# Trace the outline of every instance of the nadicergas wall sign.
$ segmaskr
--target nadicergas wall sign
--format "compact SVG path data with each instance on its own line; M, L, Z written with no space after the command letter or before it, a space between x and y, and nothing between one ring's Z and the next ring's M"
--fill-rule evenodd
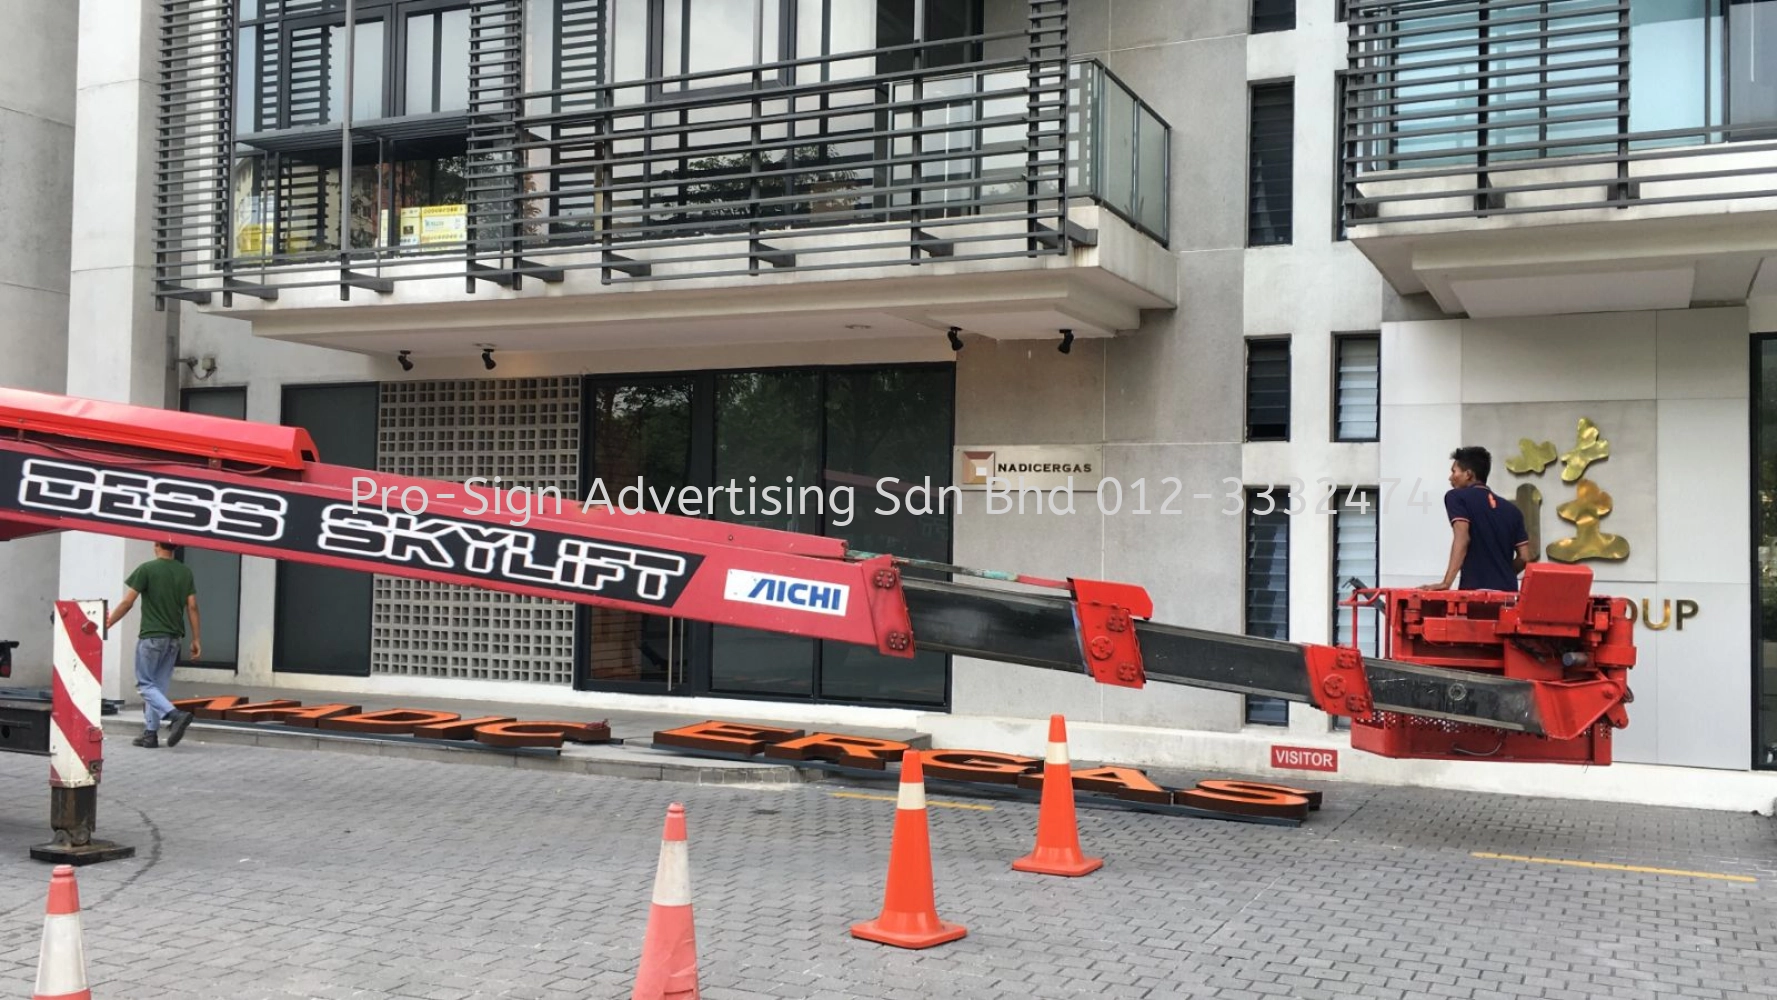
M1120 766L1073 768L1072 777L1077 797L1106 800L1131 808L1182 815L1299 824L1321 806L1321 792L1274 784L1241 780L1203 779L1190 789L1161 786L1140 769ZM711 720L654 733L653 746L682 753L725 758L760 757L793 765L865 772L884 772L912 747L901 741L829 732L814 732L744 723ZM933 749L920 752L926 780L1005 786L1031 791L1041 791L1044 763L1043 758L969 749Z

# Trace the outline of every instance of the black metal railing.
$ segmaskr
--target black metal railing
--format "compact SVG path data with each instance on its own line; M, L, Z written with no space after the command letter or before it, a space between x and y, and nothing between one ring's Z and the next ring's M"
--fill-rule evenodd
M161 296L206 300L215 292L274 298L280 288L332 285L390 291L395 281L456 276L514 287L528 277L553 282L570 270L596 269L606 283L1058 255L1093 235L1067 222L1070 199L1094 199L1162 243L1168 239L1170 127L1099 63L1067 60L1067 0L1029 0L1027 23L1019 29L770 63L711 72L606 82L606 3L569 0L553 5L555 87L521 88L525 4L516 0L482 0L472 7L469 109L460 166L462 201L451 240L401 240L394 201L381 175L343 195L336 165L307 151L314 137L283 132L231 135L190 136L183 150L220 180L202 241L165 246L157 276ZM350 140L375 152L420 136L436 147L439 131L464 117L435 122L422 118L361 122ZM369 212L379 221L351 226L354 247L339 250L340 211ZM193 0L166 0L168 21ZM334 152L344 137L330 125Z
M1355 235L1372 225L1777 196L1777 155L1777 124L1751 103L1726 101L1719 26L1705 17L1662 35L1644 34L1644 19L1631 16L1635 0L1344 0L1350 40L1348 67L1340 76L1339 220L1342 232ZM1633 71L1656 93L1633 89ZM1678 51L1694 34L1697 53ZM1695 64L1695 80L1674 75ZM1687 105L1672 90L1697 94Z

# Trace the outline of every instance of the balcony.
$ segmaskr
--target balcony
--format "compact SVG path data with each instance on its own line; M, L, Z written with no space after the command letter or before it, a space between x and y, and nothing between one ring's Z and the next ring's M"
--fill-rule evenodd
M1020 29L710 71L606 82L603 36L573 20L602 5L584 0L554 5L558 87L525 89L522 48L538 44L522 25L518 0L487 0L472 6L469 112L251 131L239 127L225 70L208 74L189 52L194 35L225 49L238 34L224 0L194 0L182 7L164 64L158 294L251 322L257 335L367 352L474 353L482 342L519 350L935 336L951 327L999 338L1108 337L1139 326L1141 310L1176 306L1176 266L1168 250L1170 127L1099 62L1065 60L1065 2L1032 0ZM410 180L399 148L433 150L432 169L458 172L432 184L444 203L412 208L400 193Z
M1750 297L1777 293L1777 0L1393 0L1346 0L1350 61L1341 78L1340 229L1402 294L1429 293L1445 312L1478 317L1629 310L1744 303Z

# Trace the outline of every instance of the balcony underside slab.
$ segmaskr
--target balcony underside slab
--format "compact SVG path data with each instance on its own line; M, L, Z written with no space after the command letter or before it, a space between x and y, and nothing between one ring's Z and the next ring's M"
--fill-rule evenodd
M1428 293L1447 314L1482 317L1685 308L1696 305L1742 305L1777 278L1777 151L1733 155L1736 174L1685 181L1661 178L1656 161L1635 163L1630 188L1615 187L1615 174L1601 166L1513 168L1507 180L1495 175L1493 190L1479 174L1445 174L1437 177L1397 178L1380 172L1358 182L1358 195L1375 201L1375 217L1350 226L1349 237L1401 295ZM1491 200L1484 212L1475 208L1478 196Z
M930 258L913 263L734 274L719 260L706 266L711 275L629 276L607 282L594 250L556 254L539 262L562 271L553 282L527 277L515 288L480 279L467 286L461 261L402 261L403 277L380 292L354 286L342 301L341 288L322 272L281 272L276 268L238 277L278 291L275 299L236 293L229 304L219 295L201 311L251 321L256 336L380 355L404 349L435 356L472 355L487 343L503 350L543 352L932 337L950 328L1001 339L1054 339L1064 327L1080 338L1107 337L1139 327L1142 309L1172 308L1178 303L1176 262L1167 250L1108 211L1076 207L1070 218L1095 244L1075 243L1067 253L959 261ZM799 261L818 260L819 247L800 237ZM646 250L623 252L626 259L646 263ZM744 257L746 240L733 249Z

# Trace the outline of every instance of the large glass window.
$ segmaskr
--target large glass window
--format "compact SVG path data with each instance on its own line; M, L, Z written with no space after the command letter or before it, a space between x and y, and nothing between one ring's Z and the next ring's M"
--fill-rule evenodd
M407 34L404 49L404 112L409 115L467 110L470 54L469 37L469 11L464 8L407 15L405 21Z
M1728 0L1726 85L1727 117L1730 124L1748 124L1777 125L1777 0ZM1767 128L1748 136L1768 136L1772 133Z
M819 504L808 503L820 492L821 378L817 372L738 372L715 377L715 486L776 486L794 490L799 502L792 504L721 503L713 513L718 520L819 535L826 517ZM717 627L712 636L711 689L724 692L807 696L813 692L816 643L811 639L748 629Z
M695 387L691 378L672 378L588 386L586 395L591 477L599 478L614 501L621 490L638 482L656 486L658 498L668 489L680 489L692 480L692 403ZM605 688L641 685L662 690L677 690L688 682L688 638L682 622L660 616L588 606L583 612L588 637L585 676L592 684ZM644 490L639 497L645 507L660 510Z
M1754 631L1755 767L1777 768L1777 333L1763 335L1754 342L1753 394L1758 410L1753 431L1755 555L1757 573L1756 620Z

